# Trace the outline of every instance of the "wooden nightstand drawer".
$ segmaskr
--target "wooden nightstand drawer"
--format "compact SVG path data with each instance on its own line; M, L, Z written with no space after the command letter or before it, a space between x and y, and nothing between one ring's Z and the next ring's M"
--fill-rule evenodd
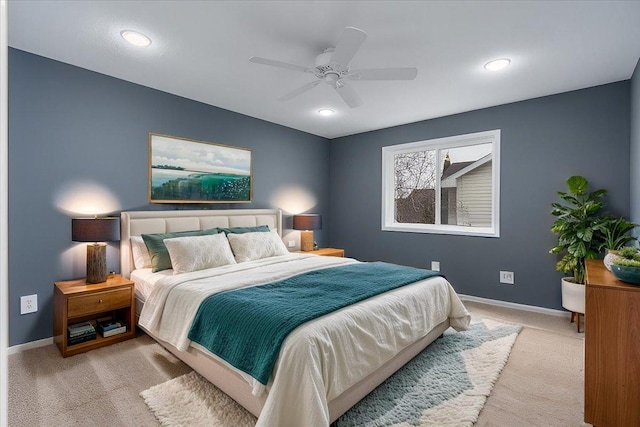
M86 295L81 295L68 298L68 304L67 315L69 318L83 316L88 314L97 313L127 307L131 304L131 292L129 287L125 289L119 289L97 292Z

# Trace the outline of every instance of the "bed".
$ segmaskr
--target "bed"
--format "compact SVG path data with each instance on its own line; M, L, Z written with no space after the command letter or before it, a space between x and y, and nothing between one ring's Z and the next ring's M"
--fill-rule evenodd
M199 304L205 298L201 292L216 293L210 289L223 286L241 287L249 283L267 283L302 272L360 263L354 259L318 256L311 254L286 254L227 266L175 275L169 270L153 273L148 269L135 269L132 249L132 237L148 234L210 229L217 227L253 227L265 225L282 236L282 215L280 210L264 209L235 209L231 210L195 210L122 212L121 217L121 273L136 283L136 312L140 319L139 326L169 351L223 391L258 418L258 426L329 425L442 334L450 325L459 331L467 328L470 317L451 286L443 277L433 277L381 294L328 314L297 327L285 340L268 383L262 384L244 372L238 370L186 336Z

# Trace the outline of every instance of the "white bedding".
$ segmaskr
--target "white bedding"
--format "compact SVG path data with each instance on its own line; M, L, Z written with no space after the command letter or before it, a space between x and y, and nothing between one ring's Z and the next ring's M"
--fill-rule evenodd
M131 272L130 278L134 283L136 296L145 301L150 294L156 282L162 278L173 275L173 270L163 270L159 272L153 273L151 268L144 268L140 269L137 269Z
M328 402L377 369L403 349L424 336L434 327L448 318L455 329L462 330L468 326L470 317L451 286L444 278L435 277L379 295L309 322L294 330L284 342L270 380L266 387L246 374L240 374L252 387L255 396L268 391L266 402L258 420L257 426L329 426ZM272 282L306 271L357 262L353 259L299 254L275 257L178 275L151 276L146 279L152 286L140 317L140 325L158 338L171 344L183 352L191 343L187 335L199 305L208 296L224 290Z

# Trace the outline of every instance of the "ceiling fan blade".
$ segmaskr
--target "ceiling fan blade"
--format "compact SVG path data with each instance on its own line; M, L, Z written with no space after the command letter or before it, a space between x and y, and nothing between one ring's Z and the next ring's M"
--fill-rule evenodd
M331 61L341 64L345 68L357 52L368 35L362 30L352 27L346 27L343 32L334 50Z
M312 73L315 71L308 67L298 65L270 59L253 56L249 58L249 61L255 63L265 65L296 71L308 73Z
M311 82L304 85L287 94L280 98L278 99L282 101L287 101L311 89L316 86L321 82L320 80L316 80L316 81Z
M412 67L405 68L387 68L369 69L353 70L345 77L351 80L413 80L417 75L417 69Z
M350 108L355 108L362 104L356 92L352 88L341 81L337 81L334 88L341 97Z

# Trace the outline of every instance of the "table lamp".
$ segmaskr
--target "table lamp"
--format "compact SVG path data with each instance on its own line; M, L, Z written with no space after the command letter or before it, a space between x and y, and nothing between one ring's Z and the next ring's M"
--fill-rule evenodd
M96 218L84 218L72 219L72 240L78 242L95 242L87 246L87 262L86 283L98 283L105 282L107 273L106 258L106 241L120 241L120 223L119 218L112 217Z
M301 251L309 251L313 250L314 246L313 230L322 228L322 220L320 215L316 214L301 214L293 216L293 229L297 230L301 230Z

